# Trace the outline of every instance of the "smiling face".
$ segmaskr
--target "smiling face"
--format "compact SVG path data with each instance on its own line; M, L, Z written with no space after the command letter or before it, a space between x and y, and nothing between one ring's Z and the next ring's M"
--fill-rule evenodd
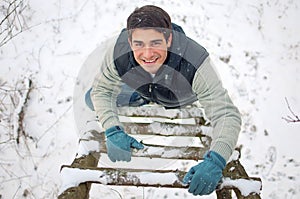
M172 36L171 34L167 41L166 40L163 33L158 32L154 29L146 29L136 28L132 33L131 41L129 40L130 45L133 52L134 57L138 64L146 71L152 74L155 74L165 61L167 57L168 49L171 46Z

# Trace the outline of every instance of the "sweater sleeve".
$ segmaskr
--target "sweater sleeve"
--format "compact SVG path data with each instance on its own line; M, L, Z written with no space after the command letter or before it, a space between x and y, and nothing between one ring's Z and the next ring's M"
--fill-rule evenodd
M116 103L117 96L120 92L121 88L121 79L119 76L114 63L113 54L114 46L116 41L109 41L110 43L105 55L103 60L101 64L101 71L96 77L93 84L91 95L91 99L92 99L95 111L103 128L106 129L117 125L122 127L122 123L118 119Z
M227 161L230 157L236 145L241 126L241 119L239 111L236 106L235 107L228 94L226 89L223 88L221 81L218 76L213 66L209 57L201 64L201 65L196 72L195 76L193 80L192 88L194 92L195 92L200 103L203 107L205 112L206 117L209 119L213 128L212 133L212 141L210 150L212 150L218 153Z

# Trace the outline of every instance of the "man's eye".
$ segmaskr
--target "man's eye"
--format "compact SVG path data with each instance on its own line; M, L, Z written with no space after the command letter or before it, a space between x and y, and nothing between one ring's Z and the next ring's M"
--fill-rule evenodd
M155 46L160 46L161 44L161 42L153 42L152 45Z
M135 43L134 46L137 47L141 47L143 45L140 43Z

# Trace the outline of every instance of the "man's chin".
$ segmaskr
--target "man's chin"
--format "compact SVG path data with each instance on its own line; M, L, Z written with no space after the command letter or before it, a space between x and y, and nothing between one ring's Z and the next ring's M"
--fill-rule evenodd
M154 74L156 73L159 68L159 66L153 65L154 66L147 65L143 65L142 68L149 73Z

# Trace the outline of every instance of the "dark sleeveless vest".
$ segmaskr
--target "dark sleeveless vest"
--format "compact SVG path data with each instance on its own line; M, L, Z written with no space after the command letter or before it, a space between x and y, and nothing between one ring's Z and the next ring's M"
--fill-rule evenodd
M185 35L181 27L175 24L171 24L173 28L172 33L173 37L171 46L168 50L168 56L165 62L157 72L154 78L140 66L138 64L135 60L128 41L128 34L126 28L122 31L117 40L114 50L114 63L119 75L124 83L137 91L143 97L151 101L162 105L167 108L176 108L193 103L197 100L197 96L192 90L192 84L195 73L198 68L208 56L208 52L200 45Z

